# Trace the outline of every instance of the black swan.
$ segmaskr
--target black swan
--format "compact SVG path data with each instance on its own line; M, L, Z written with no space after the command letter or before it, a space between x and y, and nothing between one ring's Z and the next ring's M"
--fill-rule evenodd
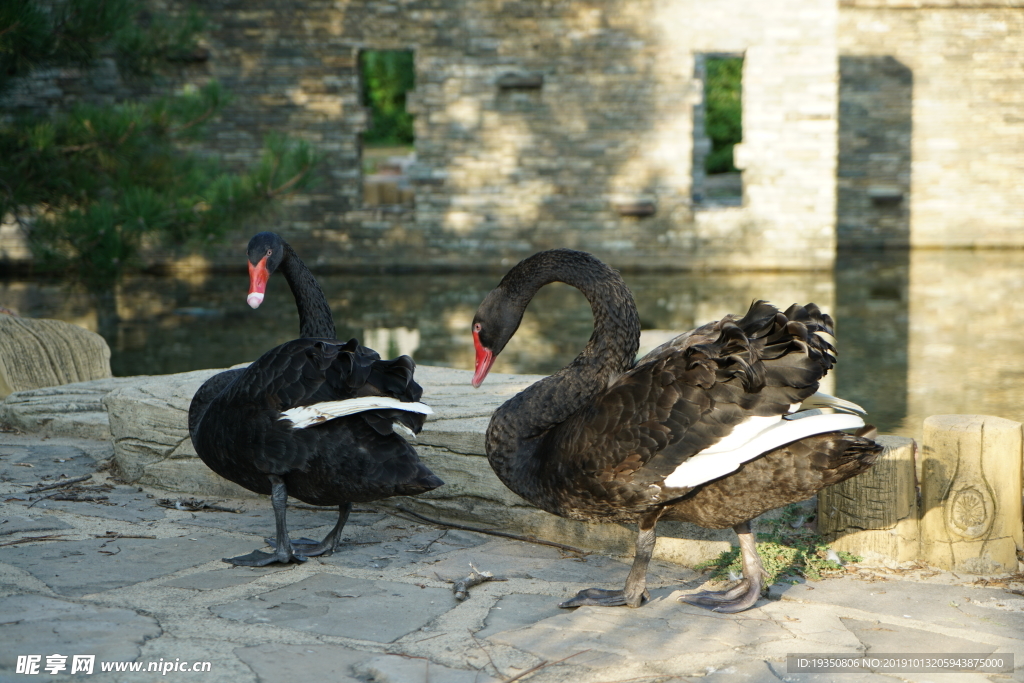
M189 431L197 454L215 473L254 492L271 495L276 523L275 553L255 552L224 560L235 565L262 566L275 562L305 561L307 557L332 553L337 547L353 503L425 492L444 484L419 459L414 449L395 431L395 427L418 433L430 408L419 402L423 390L413 379L415 364L407 355L388 361L353 340L345 343L333 339L335 330L329 306L316 280L287 243L274 233L259 233L249 242L250 305L259 306L270 273L279 268L293 291L299 311L302 338L275 347L246 368L222 372L207 380L193 397L189 412ZM339 505L339 521L320 544L307 539L289 540L285 518L287 495L314 505Z
M478 387L520 323L526 306L541 286L559 281L580 289L591 304L595 320L593 334L583 352L562 370L528 387L495 410L486 433L486 451L493 470L510 489L541 509L569 519L637 523L639 528L633 564L623 590L586 589L559 606L624 605L637 608L647 597L646 572L656 540L655 525L661 519L691 522L707 528L733 528L739 536L744 580L730 591L698 593L681 600L722 612L738 612L753 606L761 592L763 571L748 521L766 511L809 498L819 490L866 470L882 450L859 415L800 409L815 406L863 412L857 405L818 392L818 382L835 361L831 318L813 305L791 307L784 313L764 302L754 302L743 318L730 316L675 338L636 361L641 326L633 297L618 273L589 253L557 248L531 256L512 268L481 304L471 325L477 354L473 385Z

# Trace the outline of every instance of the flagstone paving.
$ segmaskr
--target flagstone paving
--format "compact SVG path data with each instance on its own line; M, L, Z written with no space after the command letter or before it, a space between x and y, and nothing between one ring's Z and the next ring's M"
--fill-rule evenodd
M1024 600L1018 583L976 586L977 578L923 569L858 568L835 580L776 585L754 609L738 615L717 614L677 602L680 596L703 585L704 577L681 565L656 560L651 567L651 600L639 609L601 608L559 609L556 604L585 587L621 585L630 558L571 551L426 523L373 505L359 505L344 532L345 544L335 555L286 566L235 568L220 560L264 546L263 537L273 532L273 514L266 498L192 500L162 491L120 484L103 468L112 451L106 442L5 432L0 439L0 682L43 680L258 682L313 680L370 683L491 683L501 681L608 683L831 681L866 683L901 681L1024 681ZM787 653L871 653L1013 653L1017 670L1007 673L787 673ZM337 512L298 505L288 511L292 533L320 539L333 525ZM129 662L164 664L210 662L209 672L101 672L100 663ZM45 671L48 656L96 655L94 674ZM471 564L500 578L471 588L469 600L456 602L450 582L468 575ZM18 656L40 655L39 674L16 673ZM72 487L28 491L85 474L92 477Z

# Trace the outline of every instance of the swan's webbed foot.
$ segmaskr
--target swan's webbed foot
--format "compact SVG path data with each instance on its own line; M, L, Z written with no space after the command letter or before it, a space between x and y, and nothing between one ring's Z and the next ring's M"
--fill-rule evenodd
M341 533L346 523L352 508L352 503L339 504L339 516L336 525L325 537L321 543L308 538L295 539L290 541L291 550L294 554L303 556L303 562L307 557L329 556L338 549L341 539ZM264 539L267 544L276 549L278 544L276 539L268 537Z
M290 540L291 550L293 554L307 557L315 557L323 555L329 555L337 548L332 548L321 542L306 538L300 538ZM277 546L276 538L265 537L264 540L267 544L276 550Z
M587 605L600 606L618 606L623 605L633 608L637 608L650 599L650 594L646 587L646 573L656 541L655 526L663 510L657 509L641 519L638 525L638 534L633 564L625 582L624 588L620 590L611 590L594 588L581 590L576 596L560 604L560 608L573 608Z
M734 613L746 610L753 606L760 597L761 589L761 580L751 581L745 579L736 586L726 591L702 591L698 593L680 597L679 601L723 613Z
M559 604L559 608L573 608L583 606L621 606L638 607L650 598L649 592L645 590L627 598L625 590L614 590L592 588L582 590L574 597Z
M255 550L246 555L230 558L223 558L222 561L237 566L243 566L260 567L269 565L275 563L288 564L292 562L301 563L307 560L306 556L289 551L287 552L280 552L275 549L275 553L267 553L259 550Z
M744 579L733 588L723 591L702 591L696 594L683 596L679 601L723 613L736 613L753 607L760 597L763 583L764 570L757 552L755 539L748 522L735 525L734 530L738 535Z
M301 539L294 543L290 540L287 532L286 515L287 493L285 483L280 476L272 474L268 476L272 486L271 499L275 517L276 533L276 539L264 539L274 549L274 553L267 553L259 550L255 550L249 554L232 558L223 558L223 561L238 566L248 566L259 567L275 563L288 564L293 562L298 563L306 562L308 558L308 553L304 551L304 543L316 544L308 539Z

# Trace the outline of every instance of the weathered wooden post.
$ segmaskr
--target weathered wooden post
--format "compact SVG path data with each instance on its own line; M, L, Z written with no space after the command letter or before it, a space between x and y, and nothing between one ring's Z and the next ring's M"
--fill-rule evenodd
M875 554L900 561L918 559L919 549L918 513L915 468L915 442L911 438L892 436L880 436L876 439L885 449L872 468L853 478L822 490L818 496L818 530L834 548L870 558Z
M977 415L940 415L927 418L924 423L921 476L921 558L931 565L949 570L985 574L1016 572L1018 565L1016 550L1023 545L1021 483L1022 423L997 417Z

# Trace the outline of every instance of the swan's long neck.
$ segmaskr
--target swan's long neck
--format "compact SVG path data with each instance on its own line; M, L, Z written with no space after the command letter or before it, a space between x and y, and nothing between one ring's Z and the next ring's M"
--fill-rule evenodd
M291 247L286 242L283 247L285 254L279 268L293 293L298 311L300 324L300 337L336 339L336 331L331 310L319 283Z
M512 474L511 470L531 466L522 460L541 460L558 456L554 453L541 453L539 440L552 429L589 404L624 372L633 367L639 345L640 323L633 297L617 272L589 254L567 250L555 250L539 254L524 261L511 271L498 287L504 287L513 303L523 308L543 285L558 281L578 288L589 301L594 315L594 331L586 347L571 363L555 374L532 385L499 408L490 424L487 435L487 452L496 469L501 468ZM556 446L548 441L547 446Z

